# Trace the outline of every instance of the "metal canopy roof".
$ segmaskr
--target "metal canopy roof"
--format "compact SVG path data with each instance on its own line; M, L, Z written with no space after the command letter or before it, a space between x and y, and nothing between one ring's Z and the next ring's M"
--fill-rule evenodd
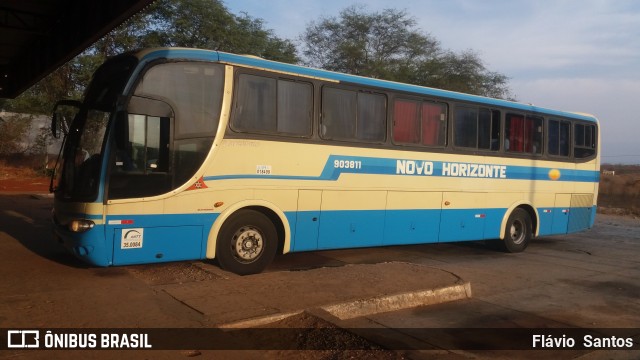
M111 30L155 0L1 0L0 5L0 98L14 98L34 84L84 50Z

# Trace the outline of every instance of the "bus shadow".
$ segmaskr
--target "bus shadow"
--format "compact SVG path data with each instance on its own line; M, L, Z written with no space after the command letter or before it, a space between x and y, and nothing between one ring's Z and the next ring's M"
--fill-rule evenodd
M267 272L286 271L305 271L327 267L341 267L349 264L350 263L335 259L327 256L323 256L321 252L304 252L300 253L279 254L266 270Z
M488 241L470 241L468 242L436 243L424 244L399 245L376 247L327 250L282 254L277 256L272 263L265 271L269 272L284 271L304 271L327 267L339 267L349 265L376 264L392 262L413 262L420 263L427 259L435 259L454 256L461 257L467 255L481 256L483 255L492 257L506 255L499 245Z
M3 242L15 241L31 252L39 256L66 266L78 268L89 268L67 251L61 245L53 240L50 216L51 216L52 198L42 195L20 194L0 194L0 237Z

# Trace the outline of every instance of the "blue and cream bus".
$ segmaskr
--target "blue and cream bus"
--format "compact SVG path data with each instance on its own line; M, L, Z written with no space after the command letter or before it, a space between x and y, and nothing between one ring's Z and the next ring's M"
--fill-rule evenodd
M78 111L67 132L55 187L54 215L55 237L80 258L94 265L105 266L216 258L223 268L239 274L259 273L274 259L274 254L318 250L494 239L509 252L522 252L533 237L574 232L590 228L594 222L599 176L599 129L597 119L590 115L551 110L519 103L320 70L220 52L193 49L165 48L128 53L107 60L96 72L82 102L66 101L60 104L77 106ZM61 117L54 115L53 128L60 127Z

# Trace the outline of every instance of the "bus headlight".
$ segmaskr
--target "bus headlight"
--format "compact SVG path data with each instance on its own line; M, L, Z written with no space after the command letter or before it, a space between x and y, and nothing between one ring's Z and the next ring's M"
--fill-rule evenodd
M94 227L95 223L93 221L84 219L75 219L77 220L72 220L68 225L68 230L72 232L76 232L79 233L87 231Z

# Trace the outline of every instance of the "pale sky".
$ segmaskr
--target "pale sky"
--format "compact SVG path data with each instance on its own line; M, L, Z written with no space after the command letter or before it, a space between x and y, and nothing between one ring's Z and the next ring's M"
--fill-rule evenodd
M439 40L442 48L457 51L471 49L477 52L489 70L499 72L509 77L509 87L519 101L553 109L589 113L599 117L601 127L603 163L640 163L640 115L633 110L633 104L640 104L640 1L634 0L396 0L392 1L372 0L364 1L330 0L226 0L225 4L235 15L246 11L250 16L264 19L266 29L273 29L275 35L292 40L297 43L307 24L321 16L337 16L342 9L355 4L365 5L370 12L390 8L405 10L416 19L418 28Z

